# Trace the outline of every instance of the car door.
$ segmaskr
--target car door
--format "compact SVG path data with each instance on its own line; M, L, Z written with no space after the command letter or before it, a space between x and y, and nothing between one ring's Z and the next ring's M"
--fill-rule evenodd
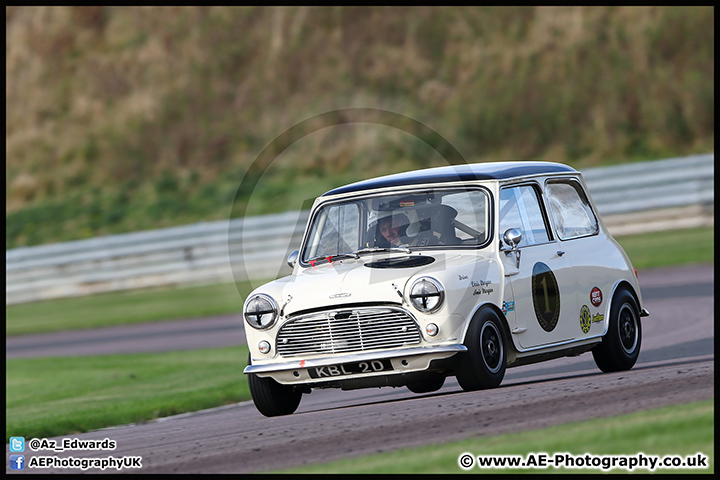
M515 310L515 325L511 327L511 332L521 349L525 350L574 339L576 334L578 319L576 279L571 264L559 249L550 229L547 216L541 202L540 185L534 183L501 187L499 207L499 234L502 242L504 232L511 228L516 228L521 232L522 238L515 251L510 251L510 246L504 245L505 252L501 254L505 268L505 275L510 278Z

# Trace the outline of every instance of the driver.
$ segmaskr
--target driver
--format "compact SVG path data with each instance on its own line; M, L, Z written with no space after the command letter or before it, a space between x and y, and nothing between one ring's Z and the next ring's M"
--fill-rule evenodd
M378 223L378 228L380 233L388 242L394 246L398 246L405 242L403 240L405 236L405 231L410 222L404 214L397 214L383 218Z

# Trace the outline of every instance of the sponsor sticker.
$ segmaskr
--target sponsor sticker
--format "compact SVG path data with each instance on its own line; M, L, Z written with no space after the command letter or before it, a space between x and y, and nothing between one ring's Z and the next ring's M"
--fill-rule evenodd
M502 304L502 312L505 314L510 311L514 311L515 307L515 301L505 302L505 300Z
M603 299L602 292L596 285L591 291L590 296L590 300L593 306L598 307L601 305Z
M587 305L583 305L580 311L580 317L579 315L581 330L582 328L583 333L588 333L590 329L591 323L591 316L590 311Z

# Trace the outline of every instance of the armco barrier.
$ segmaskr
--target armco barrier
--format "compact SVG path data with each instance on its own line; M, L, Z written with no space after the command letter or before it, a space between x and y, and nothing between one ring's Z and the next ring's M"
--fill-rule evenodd
M235 279L265 280L290 273L284 261L290 252L298 248L309 212L294 211L246 218L194 224L157 230L122 234L48 245L18 248L6 251L6 303L10 304L103 292L185 284L231 282ZM613 234L634 233L645 230L656 230L714 224L714 154L694 156L597 168L583 169L583 174L596 206Z

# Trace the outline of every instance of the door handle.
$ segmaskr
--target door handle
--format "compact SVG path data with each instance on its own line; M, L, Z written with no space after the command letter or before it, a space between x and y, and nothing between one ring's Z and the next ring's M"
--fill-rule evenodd
M562 257L565 253L565 251L562 251L560 250L556 252L559 257Z

